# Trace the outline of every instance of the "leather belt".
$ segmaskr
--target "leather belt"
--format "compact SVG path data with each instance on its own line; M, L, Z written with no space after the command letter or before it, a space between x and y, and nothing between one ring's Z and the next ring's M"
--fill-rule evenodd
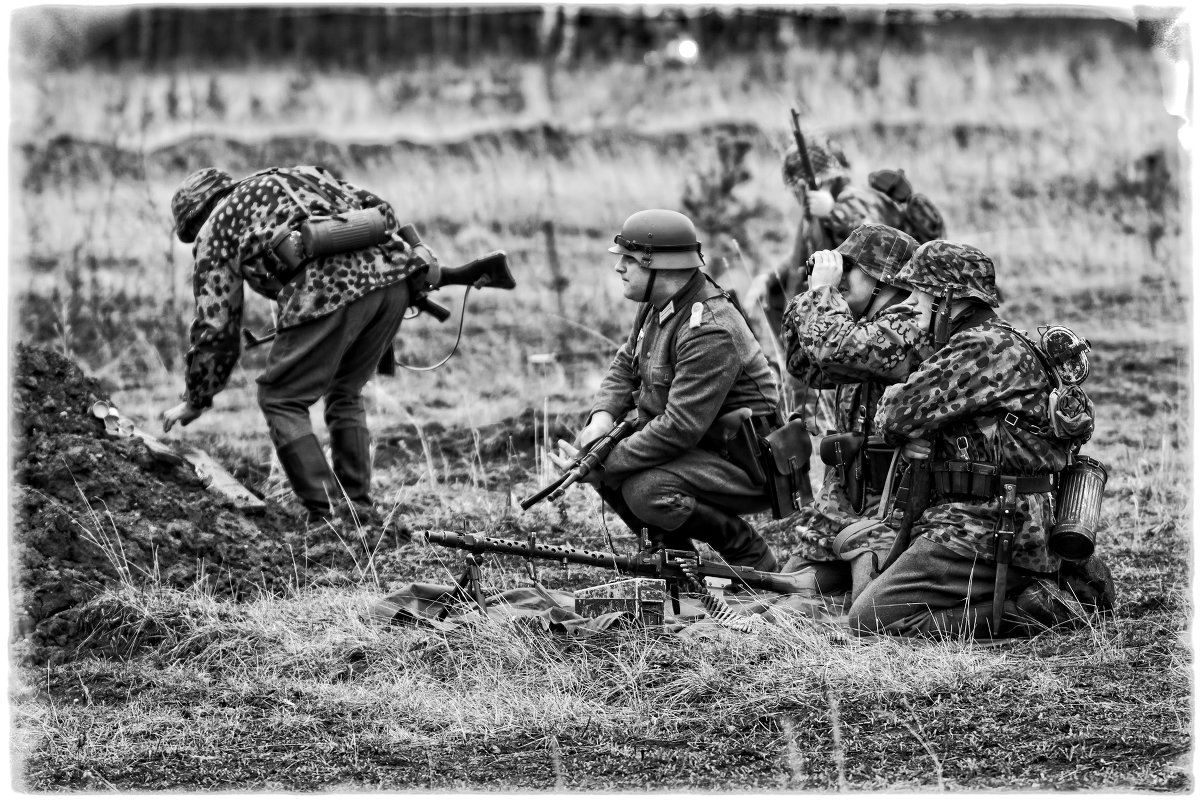
M933 489L940 495L965 495L973 497L988 498L1002 495L1005 484L1013 484L1017 494L1035 494L1053 491L1053 476L1049 474L1026 476L1001 475L994 465L980 462L958 461L935 462L932 466Z

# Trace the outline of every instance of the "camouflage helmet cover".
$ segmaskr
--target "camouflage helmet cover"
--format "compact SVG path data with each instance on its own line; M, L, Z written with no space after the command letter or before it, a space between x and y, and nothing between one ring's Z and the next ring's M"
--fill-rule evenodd
M852 231L835 250L873 278L887 285L911 291L912 286L902 280L899 274L912 257L918 246L915 240L904 232L886 225L875 223L864 223Z
M917 248L912 258L900 272L898 278L911 284L915 289L938 295L945 289L953 289L957 298L972 297L994 308L1000 304L995 281L995 269L991 258L973 246L939 239L924 243Z
M840 147L828 139L818 141L816 137L806 135L806 146L815 178L818 183L840 177L849 177L849 163ZM797 144L793 143L788 148L783 156L782 172L784 183L795 192L801 187L807 185L802 159Z
M171 210L174 218L176 234L183 243L193 243L203 221L201 214L214 199L233 186L233 181L230 175L222 170L210 167L197 170L188 175L180 185L171 199Z
M614 246L609 248L610 253L629 256L641 260L648 269L663 270L695 269L705 265L695 226L688 217L678 212L664 209L651 209L638 212L626 219L619 234L614 239Z

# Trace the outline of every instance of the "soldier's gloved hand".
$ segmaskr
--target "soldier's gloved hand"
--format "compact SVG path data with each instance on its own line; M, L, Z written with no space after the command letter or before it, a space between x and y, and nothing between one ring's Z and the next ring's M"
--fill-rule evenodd
M163 431L168 433L177 421L183 426L186 426L199 417L204 413L204 409L195 407L185 401L163 412L161 416Z
M818 189L816 190L809 190L806 194L806 205L807 213L811 216L822 220L831 214L835 204L833 196L829 191Z
M615 421L612 415L605 411L598 411L576 437L576 446L580 449L587 450L594 442L608 433L615 426Z
M909 440L902 448L902 456L910 460L925 460L931 458L932 448L930 440L919 438L914 438Z
M821 250L812 255L813 268L809 281L809 288L814 289L823 286L830 286L836 289L843 278L844 266L842 254L833 250Z

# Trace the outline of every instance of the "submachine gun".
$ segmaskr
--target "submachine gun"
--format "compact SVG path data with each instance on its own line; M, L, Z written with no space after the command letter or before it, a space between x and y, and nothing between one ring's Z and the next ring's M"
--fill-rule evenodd
M594 470L602 467L603 463L617 444L635 431L636 425L636 413L632 413L615 424L605 435L593 442L586 452L581 452L556 480L520 502L521 509L526 510L545 499L558 497L572 485L585 478Z

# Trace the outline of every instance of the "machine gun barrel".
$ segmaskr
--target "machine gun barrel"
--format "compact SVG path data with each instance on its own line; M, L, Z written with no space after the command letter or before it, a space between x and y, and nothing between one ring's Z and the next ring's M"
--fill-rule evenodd
M706 577L724 578L739 586L785 594L806 591L810 586L791 574L770 573L704 559L693 551L664 550L626 555L578 549L564 545L540 544L533 540L525 542L466 533L427 531L417 535L429 543L470 552L477 555L491 553L560 562L567 562L612 569L626 575L661 578L670 582L685 583Z

